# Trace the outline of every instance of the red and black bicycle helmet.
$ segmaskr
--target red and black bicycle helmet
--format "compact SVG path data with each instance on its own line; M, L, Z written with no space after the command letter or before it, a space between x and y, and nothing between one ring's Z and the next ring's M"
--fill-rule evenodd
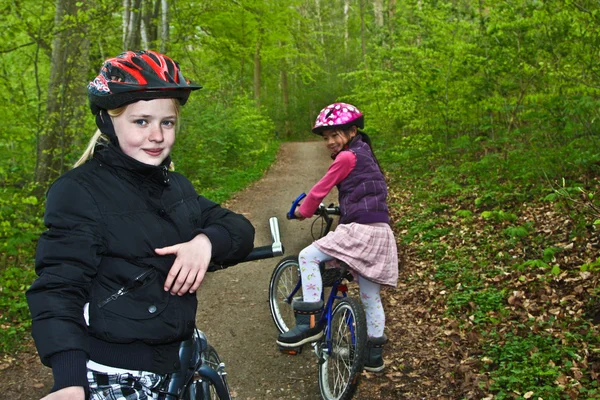
M319 114L312 129L313 133L321 135L323 131L331 129L346 129L352 126L356 126L360 129L364 128L364 117L358 108L350 104L337 102L329 105L322 109Z
M97 114L103 109L114 109L139 100L147 100L159 98L177 98L183 106L186 102L191 91L203 87L187 80L180 71L179 64L170 58L154 51L148 50L146 51L128 51L105 61L98 76L88 84L88 95L92 113Z

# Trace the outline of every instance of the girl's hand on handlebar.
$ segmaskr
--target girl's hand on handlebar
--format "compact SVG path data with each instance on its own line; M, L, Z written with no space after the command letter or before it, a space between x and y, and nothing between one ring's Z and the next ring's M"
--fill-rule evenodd
M212 245L207 236L203 234L199 234L195 238L188 242L162 248L155 249L155 252L160 255L175 254L176 258L167 276L164 286L164 290L168 291L172 294L181 296L187 293L193 293L198 289L207 271L210 262L212 251Z
M295 210L294 213L295 219L299 220L300 221L304 220L306 218L297 210Z
M59 390L55 392L49 394L40 400L85 400L85 392L83 387L79 386L70 386L72 387L67 387Z

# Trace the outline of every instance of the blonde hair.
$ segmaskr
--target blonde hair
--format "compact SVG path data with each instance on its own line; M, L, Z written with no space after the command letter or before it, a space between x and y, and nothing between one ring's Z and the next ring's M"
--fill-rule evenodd
M97 130L92 137L83 153L74 165L73 169L83 164L89 160L93 157L95 148L97 144L104 143L109 143L110 139L98 129ZM118 117L124 113L129 104L111 110L107 110L108 115L112 118ZM179 101L173 97L173 102L175 109L177 120L179 120L179 115L181 106ZM175 129L179 129L179 124L177 124ZM170 167L174 170L174 164Z

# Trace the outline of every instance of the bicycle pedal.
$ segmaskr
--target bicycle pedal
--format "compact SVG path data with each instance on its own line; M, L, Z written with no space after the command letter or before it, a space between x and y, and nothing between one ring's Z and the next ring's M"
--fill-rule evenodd
M289 347L285 347L279 346L279 349L282 353L290 355L297 355L301 354L303 346L290 348Z

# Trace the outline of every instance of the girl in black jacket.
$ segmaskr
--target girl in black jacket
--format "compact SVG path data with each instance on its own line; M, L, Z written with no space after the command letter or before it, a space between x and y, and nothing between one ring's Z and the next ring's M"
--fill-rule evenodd
M45 223L48 229L40 238L36 255L36 271L39 276L26 293L33 320L32 332L42 362L53 369L54 383L52 392L43 399L101 399L110 398L141 399L152 398L152 390L164 375L179 369L178 351L180 342L191 337L194 329L197 300L195 295L211 260L230 264L242 260L253 248L254 229L248 220L198 195L189 180L169 170L171 149L175 140L180 106L185 104L191 91L202 88L184 78L177 63L168 57L152 51L129 51L106 61L97 77L88 86L90 104L99 128L75 168L61 176L48 190Z

